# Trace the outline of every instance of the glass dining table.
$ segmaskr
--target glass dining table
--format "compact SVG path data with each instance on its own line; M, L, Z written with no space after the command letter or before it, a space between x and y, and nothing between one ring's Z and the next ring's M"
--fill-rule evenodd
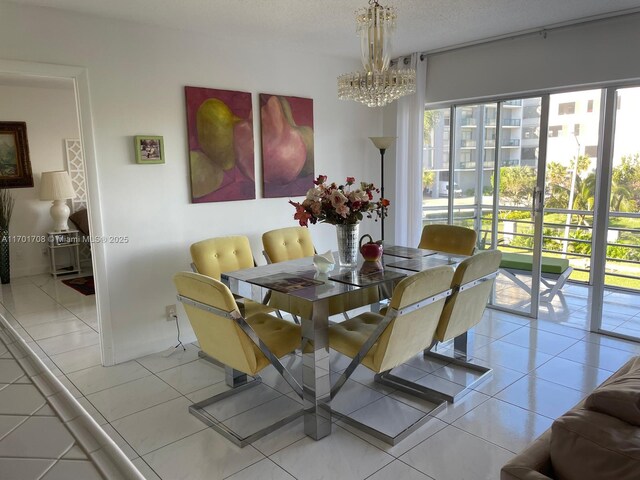
M341 268L337 265L334 270L324 274L316 271L311 257L260 266L226 273L222 275L222 280L234 294L259 302L269 294L277 309L300 317L301 323L302 370L304 429L306 435L318 440L330 434L332 421L330 403L331 381L330 377L329 324L330 315L369 305L372 311L379 311L380 301L390 298L396 284L409 274L442 265L455 265L466 257L410 247L386 246L382 260L375 262L360 261L357 267Z

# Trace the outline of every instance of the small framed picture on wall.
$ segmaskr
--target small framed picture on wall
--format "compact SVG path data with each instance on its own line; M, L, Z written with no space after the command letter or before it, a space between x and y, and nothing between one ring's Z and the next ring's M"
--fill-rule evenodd
M163 136L135 136L136 163L141 164L165 164L164 153Z

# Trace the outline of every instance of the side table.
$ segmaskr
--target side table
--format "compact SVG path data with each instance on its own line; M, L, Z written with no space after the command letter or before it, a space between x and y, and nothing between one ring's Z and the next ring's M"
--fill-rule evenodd
M75 273L81 273L80 264L79 245L80 239L78 230L68 230L60 232L47 232L47 237L51 266L51 274L55 279L59 275ZM62 249L66 249L69 251L71 266L59 266L56 261L56 256Z

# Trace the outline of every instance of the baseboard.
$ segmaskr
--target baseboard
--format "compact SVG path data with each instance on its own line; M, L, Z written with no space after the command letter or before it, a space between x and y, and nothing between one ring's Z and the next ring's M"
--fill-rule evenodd
M173 338L163 339L156 341L152 343L144 342L144 348L138 349L134 352L130 350L124 352L118 350L117 345L114 349L114 365L137 359L149 355L165 351L175 346L177 342L175 335ZM181 340L184 345L198 341L194 333L184 332L181 327Z

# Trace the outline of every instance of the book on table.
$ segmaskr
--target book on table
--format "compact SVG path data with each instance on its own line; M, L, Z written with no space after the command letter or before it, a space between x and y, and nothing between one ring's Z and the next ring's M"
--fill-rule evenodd
M306 288L323 284L325 282L304 276L299 273L277 273L274 274L247 280L249 283L280 292L285 293L289 293Z

